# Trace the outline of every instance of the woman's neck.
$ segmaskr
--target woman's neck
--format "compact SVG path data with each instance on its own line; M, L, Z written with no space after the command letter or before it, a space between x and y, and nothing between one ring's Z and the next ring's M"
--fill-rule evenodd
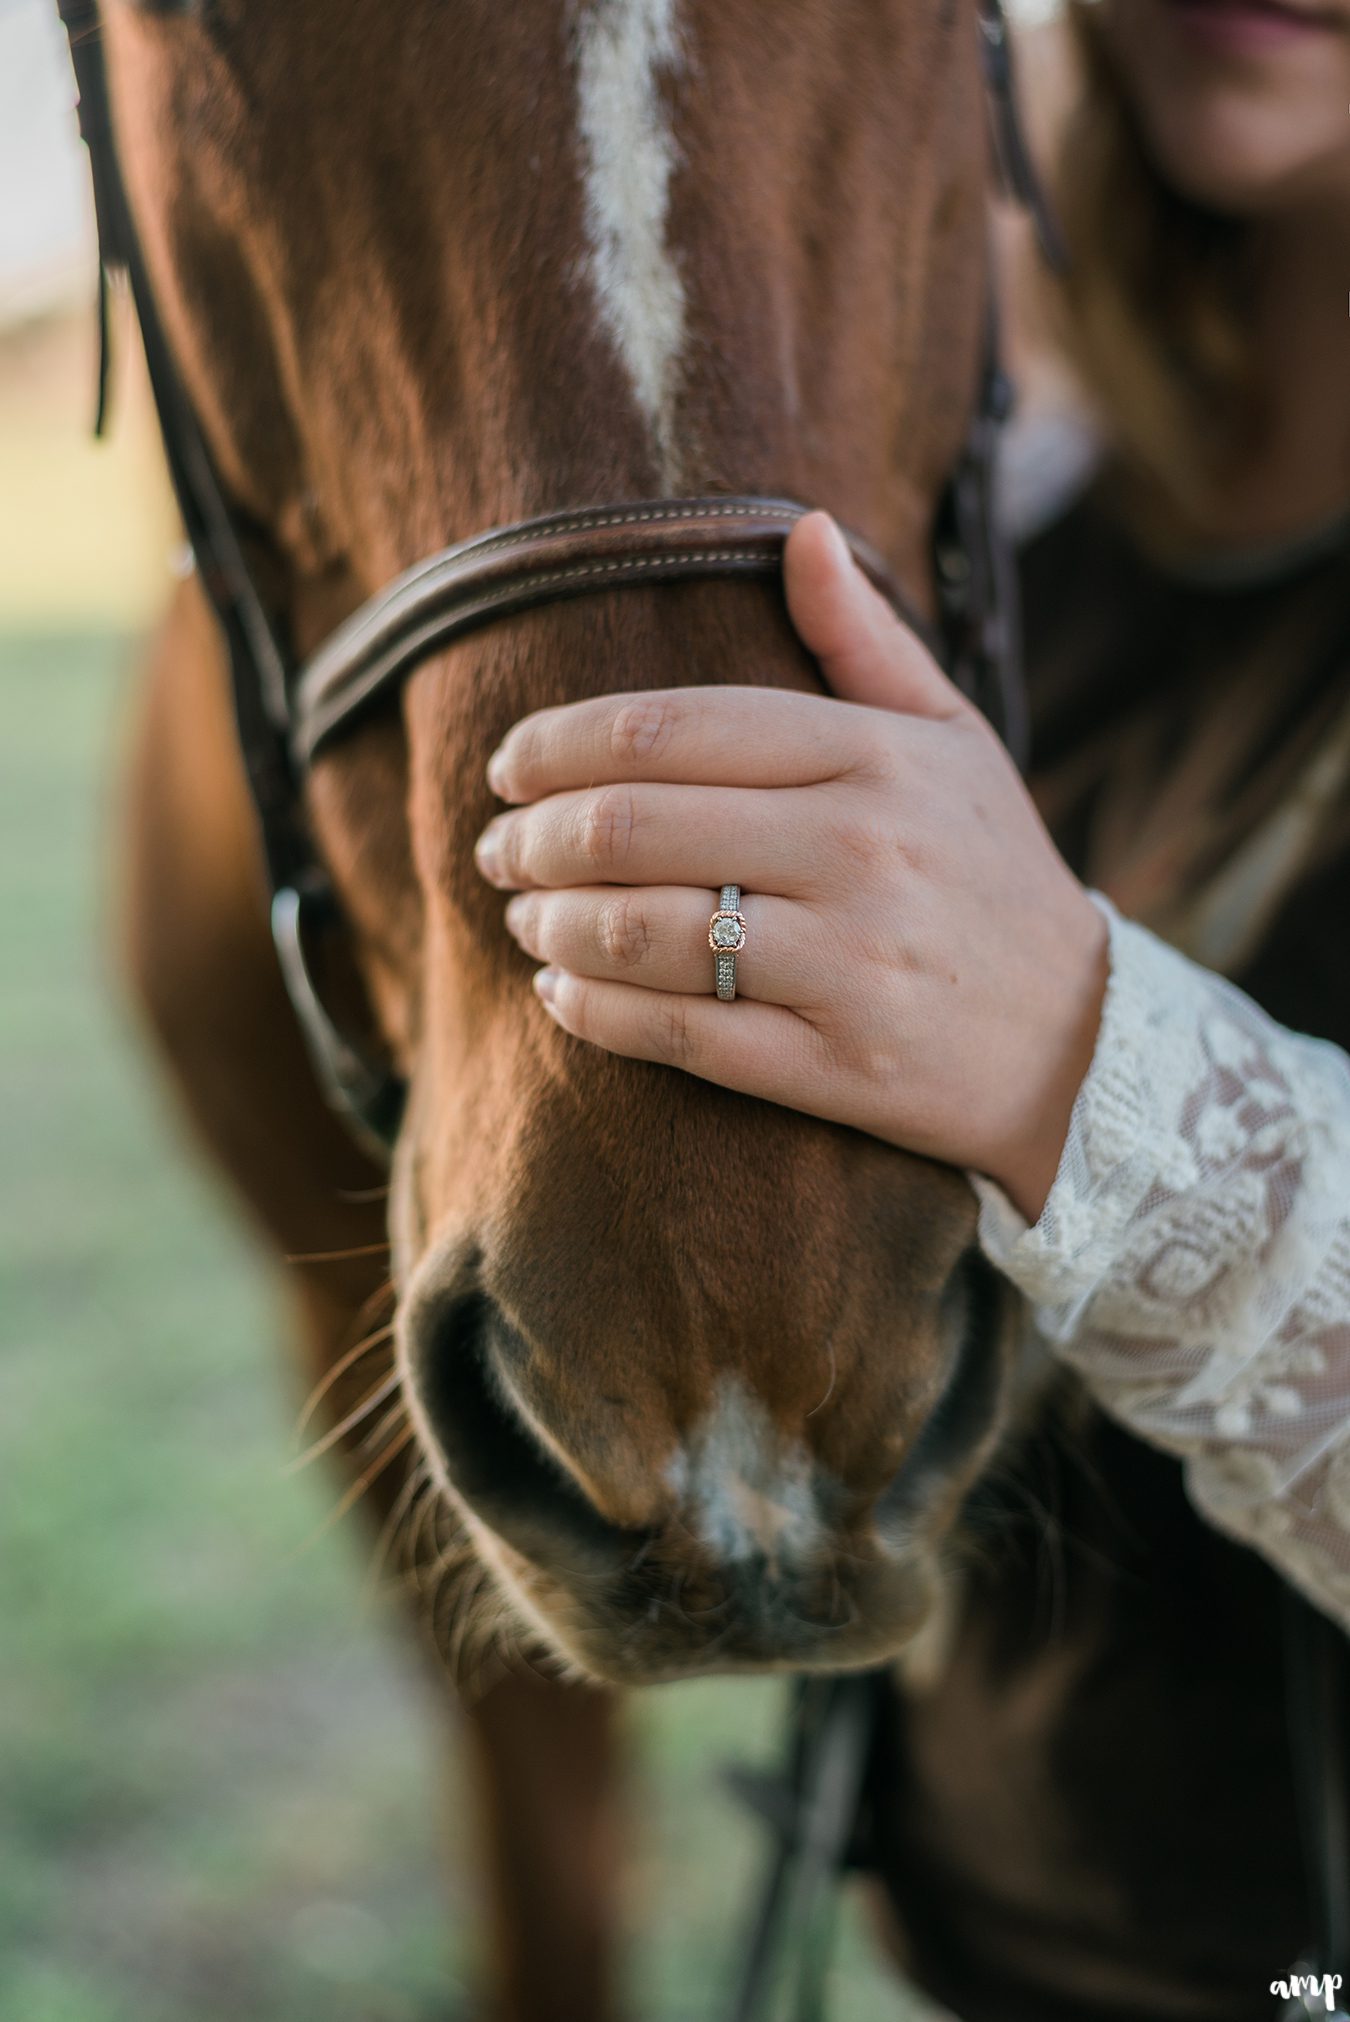
M1226 488L1215 533L1224 542L1274 542L1293 537L1350 509L1350 246L1350 213L1329 220L1325 214L1274 221L1265 226L1255 335L1263 420L1259 442L1237 481Z

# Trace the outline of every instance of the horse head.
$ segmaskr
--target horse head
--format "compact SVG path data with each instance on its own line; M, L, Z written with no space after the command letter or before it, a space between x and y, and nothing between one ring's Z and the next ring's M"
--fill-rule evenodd
M932 521L977 400L986 337L986 135L975 17L945 0L791 0L729 8L712 0L157 0L101 0L117 140L144 255L182 378L299 654L417 558L479 529L561 507L676 493L778 493L826 506L880 550L918 609L933 611ZM365 995L409 1093L394 1159L390 1211L404 1380L427 1463L502 1593L552 1651L594 1676L630 1683L705 1669L860 1666L899 1649L934 1611L956 1513L997 1436L1005 1406L1009 1306L974 1244L975 1204L961 1176L863 1136L577 1045L547 1020L471 852L494 804L483 768L508 726L534 708L600 693L729 681L816 686L772 585L702 581L587 597L518 614L426 658L392 701L323 751L308 781L308 819L345 911ZM613 806L599 793L588 820L613 842ZM658 729L635 703L634 735Z

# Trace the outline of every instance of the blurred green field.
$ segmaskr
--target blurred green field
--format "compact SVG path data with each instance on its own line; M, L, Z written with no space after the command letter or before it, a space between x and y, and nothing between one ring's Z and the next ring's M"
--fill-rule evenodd
M261 1267L186 1154L118 1007L105 956L109 806L135 651L124 632L65 634L52 624L0 633L0 1344L0 2022L430 2022L462 1999L472 1947L469 1849L456 1833L443 1862L438 1722L395 1624L362 1611L358 1530L295 1556L329 1504L324 1481L282 1478L294 1408ZM632 1709L643 1768L628 1904L634 2014L652 2022L716 2022L760 1846L718 1789L715 1771L729 1755L762 1756L776 1745L776 1687L714 1683L661 1690ZM849 1913L836 1975L837 2022L874 2022L908 2013L899 1991L874 1969L859 1915Z

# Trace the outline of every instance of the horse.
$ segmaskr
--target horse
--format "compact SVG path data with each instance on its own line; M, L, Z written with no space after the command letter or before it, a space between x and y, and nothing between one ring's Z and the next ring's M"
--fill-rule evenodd
M609 1964L618 1866L616 1692L702 1671L843 1670L908 1656L918 1688L869 1773L880 1849L920 1977L979 2015L1062 2012L1106 2017L1146 1986L1159 2014L1214 2014L1120 1963L1132 1925L1105 1882L1080 1911L1106 1962L1096 1976L1060 1972L1061 1784L1047 1775L1024 1818L1000 1782L1019 1747L1038 1765L1066 1730L1071 1659L1025 1621L1026 1585L971 1569L970 1535L997 1567L999 1457L1045 1422L1045 1387L1023 1381L1016 1302L976 1246L974 1198L959 1174L848 1131L575 1045L543 1017L471 849L493 807L484 764L510 723L539 706L628 689L634 745L664 733L643 693L721 680L818 687L772 582L753 577L646 585L518 610L431 653L304 773L304 820L346 923L334 993L371 1032L407 1094L387 1180L325 1104L269 936L266 871L231 707L227 665L201 580L182 586L148 660L124 821L124 945L131 984L202 1141L282 1260L312 1395L392 1558L418 1571L437 1638L457 1651L515 1640L552 1674L504 1671L460 1707L478 1805L498 2011L516 2022L599 2022L616 2011ZM988 374L988 155L977 17L951 0L790 0L769 11L696 0L402 0L97 0L115 147L167 347L257 575L298 659L420 558L479 529L609 500L783 495L828 507L880 555L922 621L940 610L933 528ZM598 880L623 886L624 808L601 790L585 816ZM1006 1691L1008 1649L1026 1658L1036 1689ZM990 1901L1023 1943L981 1940Z

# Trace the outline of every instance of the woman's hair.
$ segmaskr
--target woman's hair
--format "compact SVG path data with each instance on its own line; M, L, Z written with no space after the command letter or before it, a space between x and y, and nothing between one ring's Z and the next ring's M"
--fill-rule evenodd
M1249 338L1253 234L1243 222L1214 213L1170 187L1151 160L1107 43L1098 0L1068 0L1068 19L1082 76L1074 107L1062 129L1056 195L1069 253L1069 271L1058 289L1060 337L1128 475L1150 506L1168 518L1203 528L1208 505L1251 443L1258 417Z

